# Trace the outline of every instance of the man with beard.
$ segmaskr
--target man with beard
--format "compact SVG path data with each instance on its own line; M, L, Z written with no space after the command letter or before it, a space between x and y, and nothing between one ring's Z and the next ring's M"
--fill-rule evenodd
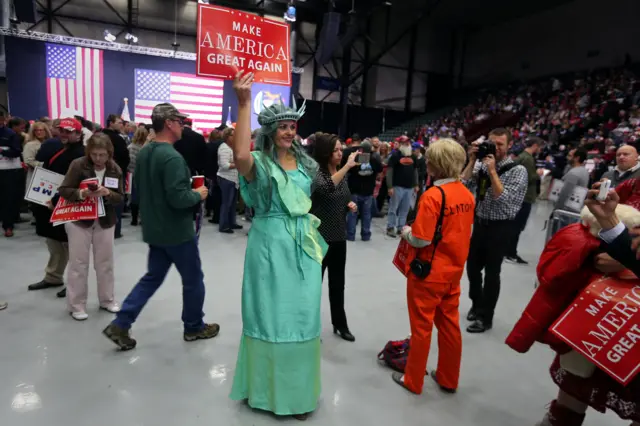
M515 229L515 219L523 203L528 184L527 170L524 166L516 164L507 154L513 145L513 135L508 129L498 128L489 132L489 142L474 142L469 149L469 161L462 173L462 178L471 190L476 192L476 213L467 263L467 272L470 288L469 296L472 302L472 307L467 316L467 320L473 323L466 330L470 333L484 333L492 328L494 315L499 296L501 283L500 279L501 267L504 257L507 253L508 243Z
M411 206L413 196L419 191L417 159L413 154L411 140L406 136L400 136L396 140L399 144L398 150L394 151L389 160L388 168L386 177L389 190L388 193L391 198L388 212L387 235L393 237L400 234L403 227L405 226L408 213Z
M49 259L45 269L45 276L41 281L27 286L30 291L64 286L64 272L68 262L68 241L64 226L53 226L50 222L52 211L59 197L57 195L52 198L50 206L34 205L33 211L36 222L36 233L40 236L46 238L46 243L49 254ZM84 146L82 138L82 125L74 118L61 119L59 126L59 139L51 139L43 143L36 156L36 160L43 163L43 168L62 175L66 174L72 161L85 155ZM66 297L66 292L64 288L57 293L58 297Z

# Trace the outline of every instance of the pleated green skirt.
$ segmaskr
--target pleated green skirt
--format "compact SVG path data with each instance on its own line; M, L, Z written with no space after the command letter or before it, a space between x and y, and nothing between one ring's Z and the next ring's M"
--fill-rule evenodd
M321 360L321 347L320 338L304 342L288 343L276 343L268 342L242 335L230 399L235 400L247 400L250 407L275 413L277 415L292 415L310 413L316 409L321 390L320 370Z

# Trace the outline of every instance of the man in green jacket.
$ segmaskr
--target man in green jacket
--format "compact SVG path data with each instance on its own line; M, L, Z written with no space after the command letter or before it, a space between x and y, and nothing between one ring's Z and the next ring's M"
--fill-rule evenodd
M174 143L181 139L183 122L186 115L181 113L172 104L166 103L154 106L151 118L156 137L138 153L134 175L134 184L139 195L140 210L144 218L142 226L143 240L149 245L148 270L126 298L115 319L102 333L123 350L133 349L137 342L130 337L129 330L150 298L162 284L173 263L181 275L183 287L183 305L182 320L184 324L184 341L190 341L213 338L219 333L219 324L205 324L203 309L205 294L204 279L193 221L193 208L208 197L207 187L192 189L190 171L183 157L174 148Z
M536 158L544 145L544 141L537 137L529 137L525 142L525 148L515 161L526 168L528 177L528 182L527 191L525 195L524 201L514 221L515 229L508 247L507 254L504 259L509 262L525 265L529 263L523 259L518 255L517 248L520 235L525 228L533 205L537 197L537 182L539 178L537 172L535 156Z

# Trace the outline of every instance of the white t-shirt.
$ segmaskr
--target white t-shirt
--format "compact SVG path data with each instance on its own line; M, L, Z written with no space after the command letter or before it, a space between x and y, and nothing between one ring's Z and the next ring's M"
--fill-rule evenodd
M103 185L104 178L106 170L106 168L105 168L101 170L94 170L99 181L100 185Z

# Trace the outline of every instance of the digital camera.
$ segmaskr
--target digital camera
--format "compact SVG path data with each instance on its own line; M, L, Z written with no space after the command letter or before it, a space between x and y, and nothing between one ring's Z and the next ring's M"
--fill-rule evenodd
M490 155L494 155L495 158L496 151L496 147L493 143L485 141L481 143L478 147L478 151L475 157L479 160L483 160L486 156Z

